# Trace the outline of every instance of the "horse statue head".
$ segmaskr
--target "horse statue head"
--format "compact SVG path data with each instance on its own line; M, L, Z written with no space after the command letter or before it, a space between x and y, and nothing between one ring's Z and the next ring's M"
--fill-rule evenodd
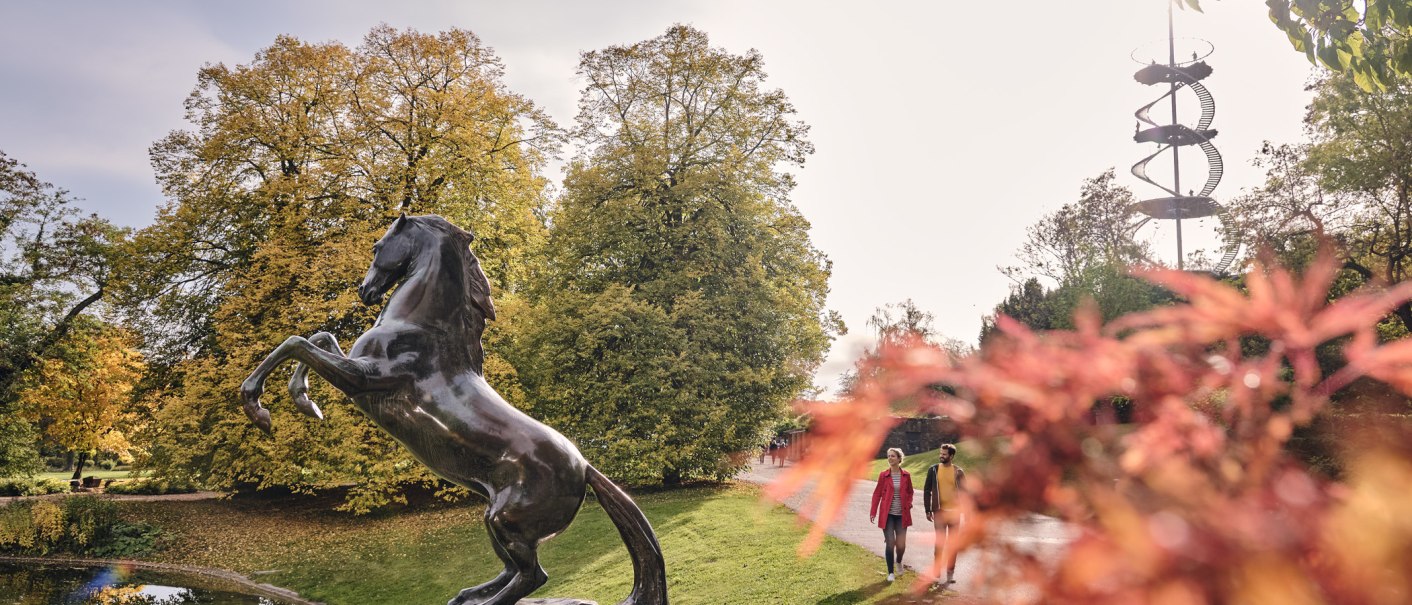
M480 341L486 321L496 319L489 282L470 246L476 236L437 215L411 216L402 213L373 247L374 257L358 292L361 302L370 306L378 303L393 286L403 283L384 308L383 317L448 319L460 316L475 367L479 370L483 360ZM409 297L415 304L399 304L399 295L404 291L420 290L423 296ZM433 290L435 295L427 296Z

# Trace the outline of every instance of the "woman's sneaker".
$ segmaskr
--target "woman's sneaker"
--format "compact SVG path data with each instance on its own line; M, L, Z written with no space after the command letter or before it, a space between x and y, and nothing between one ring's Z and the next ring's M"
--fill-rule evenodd
M892 572L887 575L887 582L894 582L895 580L895 576Z

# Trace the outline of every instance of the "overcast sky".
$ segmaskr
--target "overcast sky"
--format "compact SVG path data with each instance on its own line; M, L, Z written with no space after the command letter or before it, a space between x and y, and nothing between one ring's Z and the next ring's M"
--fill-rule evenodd
M831 388L866 338L866 320L879 305L909 298L936 316L936 327L945 335L974 343L984 315L1007 294L1010 283L996 268L1012 263L1027 226L1076 197L1082 181L1113 167L1141 199L1164 195L1128 174L1127 167L1155 149L1132 142L1135 109L1165 92L1135 83L1132 51L1166 42L1165 0L890 1L837 3L817 0L564 2L528 1L275 2L246 0L241 2L15 2L0 3L0 149L81 199L84 207L130 227L148 225L163 200L147 161L147 147L169 131L185 128L182 105L203 63L246 64L279 33L314 42L337 40L354 47L376 23L433 32L456 26L473 31L503 59L508 87L540 103L560 124L571 125L580 88L575 72L579 52L653 38L679 22L707 31L714 45L739 53L753 47L763 53L771 84L790 96L818 149L799 173L793 200L813 225L812 239L834 262L830 307L840 312L853 332L837 342L816 383ZM1216 144L1225 157L1226 177L1213 196L1222 201L1262 181L1262 175L1248 164L1264 140L1298 141L1312 67L1268 20L1262 3L1249 0L1206 1L1204 14L1177 11L1176 36L1210 41L1214 74L1204 82L1217 99ZM1186 227L1188 233L1215 232L1210 222ZM1188 152L1186 165L1200 167L1199 154ZM1205 43L1186 41L1178 47L1197 49Z

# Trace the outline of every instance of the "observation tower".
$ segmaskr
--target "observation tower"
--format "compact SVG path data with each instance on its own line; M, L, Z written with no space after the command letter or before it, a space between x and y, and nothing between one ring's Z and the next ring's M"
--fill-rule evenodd
M1155 143L1159 149L1131 166L1131 173L1139 179L1160 189L1168 195L1143 200L1133 205L1132 209L1145 217L1133 227L1134 235L1154 221L1175 221L1177 268L1184 269L1185 253L1183 246L1182 221L1216 216L1221 224L1221 255L1212 270L1217 273L1224 272L1236 258L1240 248L1239 234L1227 209L1210 196L1223 177L1223 159L1211 141L1219 133L1210 128L1215 116L1215 100L1202 81L1212 74L1212 67L1203 60L1215 50L1209 42L1199 41L1205 45L1205 55L1198 50L1179 61L1172 17L1172 8L1169 2L1165 63L1139 57L1135 50L1132 58L1145 65L1133 75L1139 83L1149 86L1167 85L1166 93L1138 109L1134 114L1138 122L1134 140L1139 143ZM1182 194L1181 150L1195 147L1203 153L1207 169L1206 178L1199 190L1189 188ZM1190 91L1200 107L1200 115L1194 125L1183 124L1179 119L1178 95ZM1170 186L1154 179L1149 163L1170 152L1172 168ZM1170 106L1170 123L1161 124L1151 116L1163 104Z

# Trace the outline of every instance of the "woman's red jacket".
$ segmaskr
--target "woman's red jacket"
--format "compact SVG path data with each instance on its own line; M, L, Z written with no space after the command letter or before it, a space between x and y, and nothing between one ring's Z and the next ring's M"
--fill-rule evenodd
M878 527L884 528L894 491L890 467L880 473L877 484L872 495L870 510L870 517L877 515ZM909 472L904 469L902 473L901 481L902 527L908 527L912 525L911 511L914 491Z

